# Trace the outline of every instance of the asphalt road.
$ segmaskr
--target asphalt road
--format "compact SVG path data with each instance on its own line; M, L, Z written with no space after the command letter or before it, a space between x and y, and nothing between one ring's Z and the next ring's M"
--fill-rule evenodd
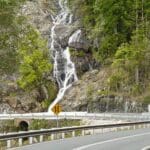
M33 145L20 148L16 149L17 150L145 150L142 148L149 146L150 146L150 128L146 129L141 129L126 131L112 132L100 134L81 137L70 138L66 139L56 140L49 142L45 142L37 144L33 144Z

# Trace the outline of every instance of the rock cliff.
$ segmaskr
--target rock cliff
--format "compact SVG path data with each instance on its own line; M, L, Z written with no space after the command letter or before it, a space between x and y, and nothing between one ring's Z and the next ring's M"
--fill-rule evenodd
M17 71L12 74L3 74L0 78L0 113L4 112L8 113L13 112L21 112L19 113L28 112L35 112L46 111L43 106L42 102L40 101L39 100L42 92L42 94L43 99L47 98L46 94L44 90L39 92L40 91L35 90L28 92L26 92L20 89L17 83L18 78L19 76L17 72ZM49 39L50 31L52 23L52 16L56 15L56 14L59 10L58 6L57 1L53 0L28 0L22 5L24 6L20 6L20 11L19 9L18 15L22 15L26 18L27 24L30 24L34 28L40 32L43 38L47 40ZM52 94L50 95L54 95L56 94Z
M108 84L107 84L110 71L109 69L104 68L100 70L93 70L88 72L83 75L79 81L78 81L67 91L65 96L61 103L62 106L64 111L78 111L97 112L140 112L145 111L148 109L144 107L143 107L141 102L138 102L137 99L129 96L127 96L123 93L117 93L109 91Z
M0 112L33 112L46 111L45 107L43 110L43 102L39 101L39 100L42 94L42 99L46 99L47 98L47 94L44 89L41 91L34 90L29 92L26 92L20 89L17 83L18 78L19 76L17 72L12 73L14 74L6 74L1 76L0 81ZM51 32L51 28L53 24L53 20L60 10L58 3L58 1L54 0L27 0L20 8L18 15L22 15L26 18L27 24L29 24L39 31L43 38L47 40L49 44L51 41L50 36ZM73 19L73 23L71 26L63 25L58 25L55 32L57 35L57 42L63 47L69 46L73 51L73 53L77 53L81 51L84 55L81 57L75 56L77 55L72 55L72 58L75 63L77 70L79 76L80 76L91 69L94 65L94 61L92 57L88 53L89 45L89 41L87 40L85 35L83 31L81 31L79 35L76 34L76 30L80 28L76 17ZM73 37L77 35L78 36L76 41L72 40L72 36ZM53 97L56 96L54 93L50 93ZM49 88L48 84L47 87Z

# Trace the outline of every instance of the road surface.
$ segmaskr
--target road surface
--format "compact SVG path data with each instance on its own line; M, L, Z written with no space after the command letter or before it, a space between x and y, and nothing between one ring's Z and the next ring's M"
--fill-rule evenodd
M125 131L113 132L106 133L94 135L89 135L87 136L70 138L66 139L56 140L49 142L45 142L24 147L16 149L14 150L144 150L145 147L150 146L150 128L146 128L148 129L141 129Z

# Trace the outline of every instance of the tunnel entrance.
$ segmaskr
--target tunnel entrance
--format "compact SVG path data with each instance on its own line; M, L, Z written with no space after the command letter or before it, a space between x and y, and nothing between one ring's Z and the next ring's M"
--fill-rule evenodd
M28 123L25 121L21 121L19 124L19 130L22 131L28 131L28 127L29 127Z

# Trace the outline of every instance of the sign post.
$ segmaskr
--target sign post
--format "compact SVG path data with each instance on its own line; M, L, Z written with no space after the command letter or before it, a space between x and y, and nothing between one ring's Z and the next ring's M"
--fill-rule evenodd
M58 114L62 111L62 107L58 104L56 104L52 109L53 113L57 116L57 128L59 125L58 118Z

